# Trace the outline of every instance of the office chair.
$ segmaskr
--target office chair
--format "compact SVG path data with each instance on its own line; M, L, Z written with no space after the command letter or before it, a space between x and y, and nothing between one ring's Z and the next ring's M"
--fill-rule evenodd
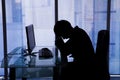
M96 59L95 62L96 60L96 77L97 79L95 80L110 80L109 69L109 34L110 34L108 30L100 30L98 33L97 41L96 54L95 53L96 57L95 55Z

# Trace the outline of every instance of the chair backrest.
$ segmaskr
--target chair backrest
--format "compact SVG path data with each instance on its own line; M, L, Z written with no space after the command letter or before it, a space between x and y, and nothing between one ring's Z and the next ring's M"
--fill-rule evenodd
M95 53L96 57L96 66L97 70L95 71L97 71L97 75L98 79L96 80L109 80L110 79L109 72L109 41L110 35L108 34L110 34L108 30L100 30L98 33L97 41L96 54Z

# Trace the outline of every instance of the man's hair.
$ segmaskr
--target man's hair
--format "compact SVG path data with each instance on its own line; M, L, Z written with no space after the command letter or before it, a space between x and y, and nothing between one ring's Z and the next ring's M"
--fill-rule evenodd
M72 27L70 23L71 22L69 22L66 20L60 20L59 22L58 20L54 26L54 31L56 35L60 35L62 32L67 31Z

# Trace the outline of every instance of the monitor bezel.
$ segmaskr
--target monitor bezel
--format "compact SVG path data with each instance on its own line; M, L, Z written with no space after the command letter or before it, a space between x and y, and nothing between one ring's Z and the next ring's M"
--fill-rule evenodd
M35 39L34 28L33 24L29 24L31 25L28 25L24 28L26 28L26 32L27 42L27 48L29 49L27 49L29 53L33 53L32 52L36 45Z

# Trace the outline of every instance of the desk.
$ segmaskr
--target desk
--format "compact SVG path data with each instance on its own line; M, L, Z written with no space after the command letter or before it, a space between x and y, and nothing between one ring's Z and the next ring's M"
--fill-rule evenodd
M38 58L38 54L34 54L37 56L33 56L29 57L30 56L25 57L23 56L24 52L24 48L20 47L18 47L11 51L8 55L8 66L10 69L10 80L16 80L16 77L19 78L21 77L25 79L26 78L34 77L34 74L36 74L38 78L39 77L45 77L41 75L49 76L53 76L54 75L54 71L53 69L56 65L56 60L57 56L55 56L55 52L54 49L55 51L54 47L50 46L47 46L47 48L48 48L52 51L53 55L53 57L48 59L40 59ZM49 72L46 74L45 75L45 71L51 71ZM4 62L3 60L2 67L5 67L3 66ZM39 49L43 48L43 46L41 47L39 47ZM33 76L31 76L32 74Z

